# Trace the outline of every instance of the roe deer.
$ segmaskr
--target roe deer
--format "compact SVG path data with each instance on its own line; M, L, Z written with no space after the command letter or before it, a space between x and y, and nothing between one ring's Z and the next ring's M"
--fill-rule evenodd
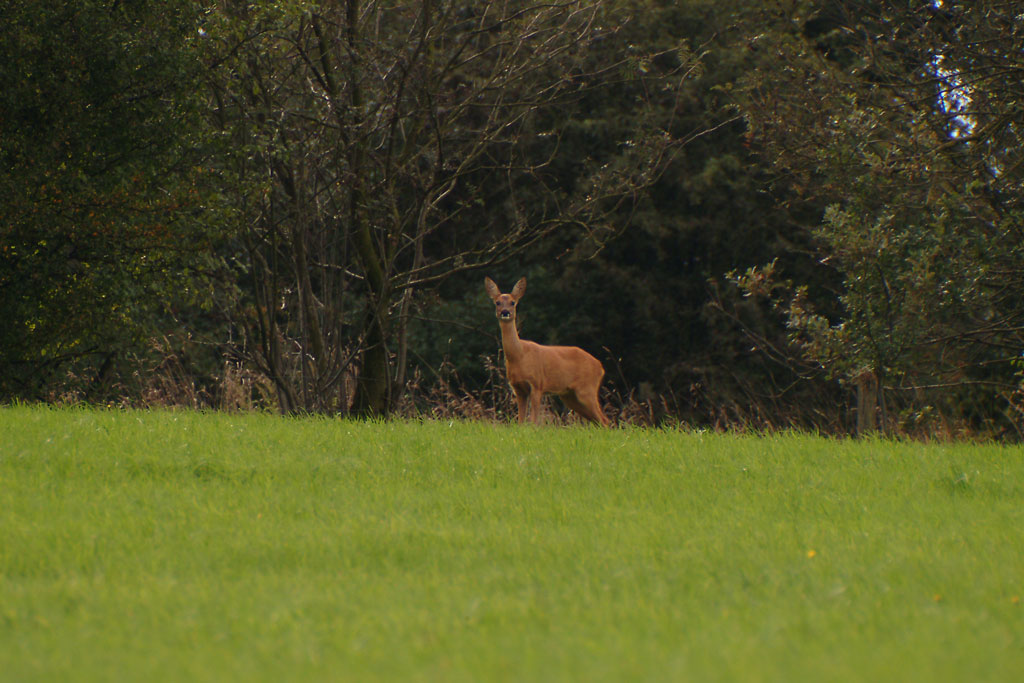
M540 423L543 394L556 394L568 408L585 418L605 426L610 424L599 403L598 392L605 371L600 361L579 347L543 345L520 339L516 327L516 305L525 292L526 277L517 282L510 294L502 294L493 280L485 277L485 290L494 303L500 327L508 381L518 401L518 422L524 422L529 401L530 417L534 423Z

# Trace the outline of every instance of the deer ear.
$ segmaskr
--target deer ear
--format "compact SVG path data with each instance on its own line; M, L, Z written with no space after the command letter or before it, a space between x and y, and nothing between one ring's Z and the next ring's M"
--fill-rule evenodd
M485 289L489 297L493 300L497 299L500 295L500 291L498 287L495 282L488 277L484 277L484 283Z
M526 287L526 278L522 277L516 284L513 289L511 293L513 297L517 300L521 298L524 295Z

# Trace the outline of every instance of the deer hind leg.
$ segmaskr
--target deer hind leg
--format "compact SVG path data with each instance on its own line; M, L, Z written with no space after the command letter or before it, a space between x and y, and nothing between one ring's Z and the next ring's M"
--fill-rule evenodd
M610 419L604 413L599 400L599 394L600 378L598 383L587 389L582 395L578 395L579 400L583 405L587 415L590 419L606 427L611 424Z
M611 421L604 412L597 397L597 394L595 393L592 410L595 420L603 426L607 427L611 425Z
M561 398L568 408L574 411L582 417L586 419L600 424L606 426L610 425L610 420L605 416L598 400L596 388L593 392L588 392L584 393L571 391L561 396Z
M531 412L530 419L536 424L541 424L543 420L543 405L542 407L543 392L531 386L530 400L531 408Z
M575 393L570 391L558 396L566 407L584 419L592 419L587 415L585 407L578 399Z

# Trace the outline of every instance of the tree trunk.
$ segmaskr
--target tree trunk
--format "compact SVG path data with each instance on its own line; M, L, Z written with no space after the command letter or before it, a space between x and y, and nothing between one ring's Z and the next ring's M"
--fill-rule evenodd
M364 272L367 288L367 312L363 358L359 374L353 406L354 414L370 417L386 415L389 411L389 358L386 345L390 294L385 270L387 259L374 239L372 227L363 210L365 202L365 142L353 139L349 154L351 181L349 212L350 223L355 239L356 250ZM349 56L349 97L352 129L359 130L364 99L360 83L359 33L358 28L359 0L348 0L346 6L347 37Z
M386 416L390 410L389 359L386 344L386 332L381 314L371 313L372 318L368 323L368 328L363 359L358 379L352 410L355 414L366 417Z

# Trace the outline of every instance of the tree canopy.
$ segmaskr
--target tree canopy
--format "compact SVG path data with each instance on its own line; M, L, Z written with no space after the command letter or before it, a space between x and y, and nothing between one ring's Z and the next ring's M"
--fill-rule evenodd
M532 284L521 317L524 338L586 347L606 364L613 407L623 419L849 431L866 412L885 429L1020 437L1024 422L1024 226L1021 157L1024 44L1016 3L998 0L901 3L836 0L635 2L278 1L112 0L48 3L6 0L0 38L0 399L174 401L173 384L196 405L257 405L284 411L387 415L397 410L438 410L439 401L500 413L505 398L495 374L498 335L478 283L485 273L507 286L525 274Z

